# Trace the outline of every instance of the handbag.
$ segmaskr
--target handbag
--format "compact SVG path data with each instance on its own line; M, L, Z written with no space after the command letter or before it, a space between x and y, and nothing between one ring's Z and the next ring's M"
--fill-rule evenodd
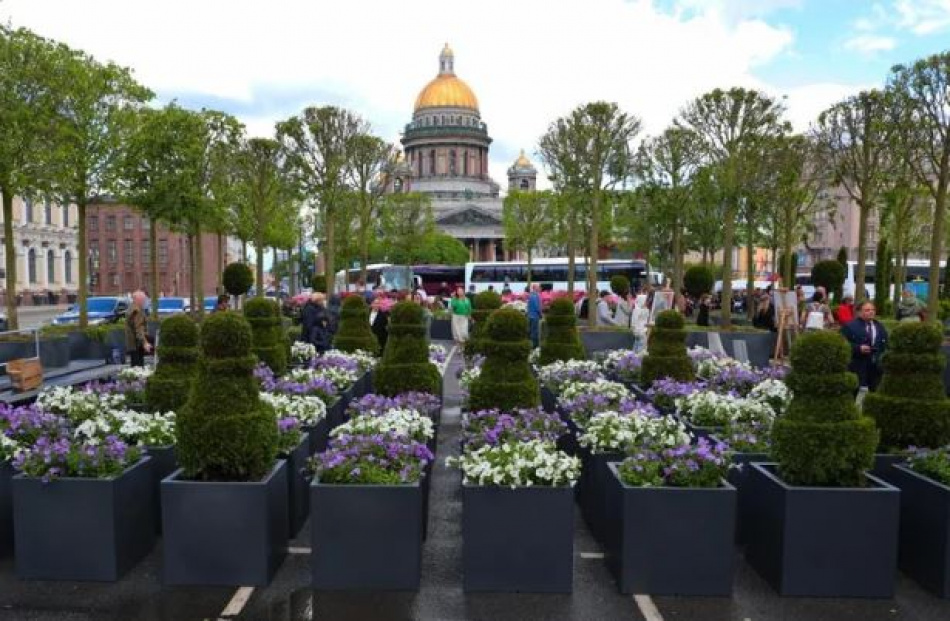
M811 311L807 313L805 329L808 330L820 330L824 328L824 313L817 311Z

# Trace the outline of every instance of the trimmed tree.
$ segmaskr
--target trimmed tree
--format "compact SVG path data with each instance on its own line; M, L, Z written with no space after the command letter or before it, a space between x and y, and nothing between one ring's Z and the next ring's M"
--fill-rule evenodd
M858 386L856 375L847 371L852 349L841 335L832 331L815 331L800 335L790 351L791 371L786 380L794 395L786 414L775 421L772 432L772 455L778 463L779 473L786 482L793 485L850 487L863 485L863 472L872 466L879 436L873 419L860 415L853 396Z
M900 451L910 446L937 448L950 443L950 400L946 395L942 377L946 360L940 349L944 336L937 325L929 323L905 323L897 326L891 333L887 350L882 359L884 374L878 391L867 395L864 404L864 412L875 420L881 435L880 444L885 451Z
M469 399L469 406L472 411L495 408L505 411L511 411L518 408L534 408L540 404L540 394L538 381L531 371L528 359L531 349L531 342L527 339L528 327L526 316L519 311L511 309L500 309L491 314L484 329L484 340L482 347L486 358L479 376L472 383Z
M333 342L334 348L347 352L362 350L374 354L379 353L379 344L371 329L369 321L369 309L361 295L348 295L343 300L341 305L339 326Z
M481 343L489 318L493 312L502 306L502 298L497 292L485 291L476 295L473 301L472 319L473 323L469 338L465 344L464 353L467 358L477 354L484 354Z
M697 299L702 295L711 292L714 285L715 278L711 269L704 265L694 265L686 270L684 276L684 287L691 296Z
M177 456L186 478L216 481L259 481L273 468L277 453L277 422L274 409L260 401L257 383L252 374L257 359L251 352L252 334L250 325L239 313L219 312L208 316L202 324L200 336L202 355L199 359L197 375L187 403L178 414L176 421L178 439Z
M817 263L813 266L811 274L813 283L815 287L824 287L828 294L834 296L835 301L840 301L842 294L842 288L846 274L845 270L837 260L825 260Z
M610 281L610 288L613 293L623 298L625 298L630 292L630 282L628 278L621 274L619 274L612 277Z
M222 277L222 285L229 295L236 296L242 296L247 294L254 282L253 274L250 268L246 264L237 262L226 265Z
M422 306L408 301L395 304L390 312L389 335L381 361L374 371L374 387L377 393L390 396L413 391L439 395L441 386L441 376L436 366L429 361L425 319Z
M157 352L159 362L153 375L147 379L145 391L145 402L151 410L160 412L177 411L188 399L191 385L195 374L195 368L199 355L198 345L199 339L198 327L189 316L178 313L162 321L160 333L161 337Z
M679 381L689 381L694 379L694 370L686 348L686 332L684 328L685 323L683 317L676 310L666 310L657 315L655 325L650 332L648 343L648 353L642 361L641 375L644 385L650 385L657 379L670 378Z
M282 325L279 308L276 301L261 297L256 297L246 302L243 309L244 315L252 329L252 352L277 375L282 375L286 370L288 364L286 338Z
M543 366L556 361L582 360L587 357L577 329L573 303L567 298L559 298L552 301L545 315L546 334L540 348L539 364Z

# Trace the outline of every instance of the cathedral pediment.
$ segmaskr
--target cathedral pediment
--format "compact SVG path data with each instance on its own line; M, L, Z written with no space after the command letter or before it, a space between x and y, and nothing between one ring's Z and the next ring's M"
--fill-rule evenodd
M468 205L450 213L445 214L436 220L437 225L450 226L497 226L501 224L501 220L492 214L473 205Z

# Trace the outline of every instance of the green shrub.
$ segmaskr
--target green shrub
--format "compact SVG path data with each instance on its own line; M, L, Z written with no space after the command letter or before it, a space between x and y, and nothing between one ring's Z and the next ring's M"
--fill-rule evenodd
M824 287L829 296L834 296L836 300L840 300L840 292L846 276L846 269L836 260L825 260L817 263L813 266L811 274L813 283L815 287Z
M881 434L880 444L885 451L902 450L910 446L937 448L950 443L950 401L946 397L943 376L946 358L940 350L943 340L942 330L936 325L929 323L902 323L897 326L890 335L887 351L882 358L884 373L878 392L868 394L864 402L864 411L876 421Z
M539 364L543 366L556 361L581 360L586 358L586 352L581 341L577 328L573 302L566 298L557 298L551 302L545 314L546 333L540 347Z
M281 375L286 371L288 362L286 337L282 324L279 307L276 301L262 297L257 297L247 301L244 305L243 312L252 330L252 352L277 375Z
M344 298L341 305L339 326L333 342L335 348L343 351L350 352L361 350L375 354L379 353L379 345L369 323L369 309L361 295L349 295Z
M196 371L195 367L199 356L199 334L198 327L190 317L184 314L178 314L162 320L157 351L158 364L153 375L148 378L145 389L145 401L150 410L161 412L177 411L186 403Z
M219 481L258 481L273 468L277 453L277 425L275 413L270 406L260 401L257 383L252 374L257 359L251 354L252 333L250 325L240 314L233 312L220 312L209 315L202 324L200 333L201 355L197 367L197 375L190 392L188 401L178 414L176 421L178 439L177 456L186 478Z
M237 296L245 295L254 283L254 278L250 267L243 263L236 262L227 265L222 275L222 283L225 289L230 295Z
M436 366L429 361L425 319L422 307L410 301L404 301L393 306L390 312L389 335L381 362L376 367L373 380L375 392L389 396L412 391L440 394L441 376Z
M312 285L313 291L317 292L326 293L327 287L326 276L323 274L315 274L312 279L311 283Z
M621 274L613 276L610 280L610 288L613 293L625 299L630 292L630 282L628 278Z
M697 299L702 295L711 292L714 285L715 278L711 269L703 265L695 265L686 270L684 274L684 287L691 296Z
M774 423L772 434L773 457L777 460L780 475L791 485L818 486L861 486L864 482L863 472L872 466L879 435L872 419L860 415L854 401L857 379L847 369L851 356L850 345L839 333L830 331L807 332L798 338L790 351L791 371L787 380L795 395L785 415Z
M510 309L500 309L491 314L484 329L485 334L482 346L486 358L479 376L473 382L470 390L469 407L471 411L494 408L509 411L518 408L532 408L540 405L540 395L538 381L531 371L528 359L532 345L527 337L527 319L523 313Z
M686 334L683 317L676 310L668 310L657 314L654 328L649 333L647 354L642 361L641 378L643 384L648 386L657 379L670 378L680 381L689 381L694 379L694 371L686 349Z
M502 299L498 293L491 291L485 291L477 294L473 301L472 318L473 322L468 341L465 342L464 355L469 358L476 354L484 354L481 341L490 316L493 312L502 306Z

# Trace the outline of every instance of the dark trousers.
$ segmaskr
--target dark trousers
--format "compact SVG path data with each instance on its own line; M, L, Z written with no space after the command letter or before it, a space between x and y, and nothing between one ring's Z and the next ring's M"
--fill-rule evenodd
M539 332L540 318L529 318L529 335L533 348L537 348L539 345Z
M145 351L143 346L142 348L141 346L129 351L130 361L131 366L136 367L140 367L144 366Z

